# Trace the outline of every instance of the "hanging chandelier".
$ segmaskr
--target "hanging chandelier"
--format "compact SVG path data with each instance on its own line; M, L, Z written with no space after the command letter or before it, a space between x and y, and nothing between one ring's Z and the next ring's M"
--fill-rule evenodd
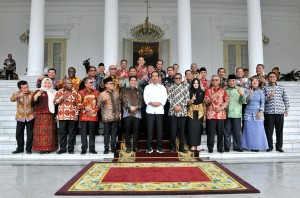
M138 52L139 56L147 57L151 57L153 54L153 50L148 46L142 46L140 50Z
M149 4L149 0L146 0L147 4L147 16L144 23L141 24L136 26L131 29L131 34L134 40L145 42L155 42L159 40L163 37L163 31L160 27L153 24L149 22L148 12L150 7Z

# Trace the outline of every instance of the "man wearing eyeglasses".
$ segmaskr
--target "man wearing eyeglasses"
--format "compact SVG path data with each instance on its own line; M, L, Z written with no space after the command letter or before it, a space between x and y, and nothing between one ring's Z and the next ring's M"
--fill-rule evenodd
M187 114L187 104L189 100L189 94L188 86L185 84L181 83L182 81L182 76L180 73L176 73L174 77L175 83L175 84L170 87L168 91L168 100L170 104L169 112L168 113L170 121L170 142L171 152L175 152L176 150L176 137L177 131L179 134L179 152L187 153L187 150L184 149L185 139L185 126Z
M220 154L224 152L223 146L224 134L224 124L226 117L226 111L225 111L228 105L229 101L228 94L227 94L225 89L220 87L220 77L216 75L213 75L211 81L211 87L205 91L205 95L204 100L207 106L207 143L208 151L209 153L213 153L214 141L215 135L217 131L217 150Z
M103 90L105 89L104 79L110 77L113 79L114 87L114 91L119 91L119 82L120 80L118 76L117 75L117 67L114 65L110 65L109 67L109 71L106 74L106 75L100 85L102 91Z
M81 127L80 130L82 147L80 148L82 149L81 154L86 154L87 148L88 148L87 139L87 135L89 135L89 152L93 154L98 154L95 150L95 131L99 131L97 130L98 124L98 119L97 110L98 112L99 108L97 105L97 98L99 94L99 91L95 90L93 87L94 82L92 78L88 77L86 77L83 81L85 88L80 90L79 93L81 97L81 105L78 107L81 109L80 114L80 123Z

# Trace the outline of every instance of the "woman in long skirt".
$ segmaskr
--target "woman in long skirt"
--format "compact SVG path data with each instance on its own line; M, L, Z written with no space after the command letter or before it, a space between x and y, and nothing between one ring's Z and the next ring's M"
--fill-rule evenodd
M200 80L196 78L194 79L193 79L191 83L190 93L190 100L188 103L188 122L189 139L189 143L191 147L191 151L200 151L201 138L203 131L203 121L205 118L204 92L205 93L201 88Z
M259 86L259 82L258 78L252 76L251 81L251 86L249 95L247 98L247 103L243 119L244 121L244 127L241 147L245 149L257 152L260 150L266 150L269 148L264 127L264 117L263 115L265 100L263 92L258 86Z
M58 147L58 136L55 119L55 106L53 101L56 92L53 88L52 84L51 79L47 78L43 78L40 90L35 91L32 103L36 108L35 120L33 136L33 143L32 150L39 151L41 154L48 153L57 149Z

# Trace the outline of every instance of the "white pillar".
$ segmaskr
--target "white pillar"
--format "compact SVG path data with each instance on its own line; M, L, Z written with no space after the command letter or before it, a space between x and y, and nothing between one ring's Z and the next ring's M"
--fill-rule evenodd
M44 29L45 7L45 0L32 0L31 3L30 29L29 47L28 56L28 65L27 76L36 76L40 75L43 71L44 63Z
M118 0L105 0L105 12L104 33L104 64L107 66L111 65L115 65L118 61L118 10Z
M192 52L191 43L191 9L190 0L178 0L178 63L181 69L178 71L184 75L184 71L187 69L190 69L190 66L192 62L192 57L191 50Z
M256 65L259 64L264 64L263 55L262 30L261 13L261 11L260 0L247 0L248 20L248 46L249 66L249 76L252 76L256 74Z

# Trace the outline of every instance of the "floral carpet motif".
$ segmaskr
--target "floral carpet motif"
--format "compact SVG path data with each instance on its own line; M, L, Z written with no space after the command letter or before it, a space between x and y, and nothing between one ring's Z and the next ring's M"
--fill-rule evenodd
M92 162L89 164L56 193L56 195L138 195L161 194L165 195L172 194L206 194L239 193L258 193L259 191L243 180L215 161L211 161L207 162L176 162L146 163L142 162L138 163L104 163ZM176 182L170 182L164 178L164 180L160 179L163 177L156 177L149 182L143 174L134 176L130 175L117 176L121 179L117 183L115 178L111 181L106 177L111 169L115 169L116 168L128 169L127 170L129 175L132 169L151 168L157 169L158 172L162 168L172 169L181 168L182 171L177 174L172 176L172 178L176 178ZM189 168L199 169L199 175L201 171L202 176L197 179L197 177L193 177L192 181L186 181L186 176L181 183L180 176L184 176L185 170L191 169ZM135 182L131 182L130 178L134 178ZM123 177L128 179L122 180ZM127 171L122 171L126 173Z

